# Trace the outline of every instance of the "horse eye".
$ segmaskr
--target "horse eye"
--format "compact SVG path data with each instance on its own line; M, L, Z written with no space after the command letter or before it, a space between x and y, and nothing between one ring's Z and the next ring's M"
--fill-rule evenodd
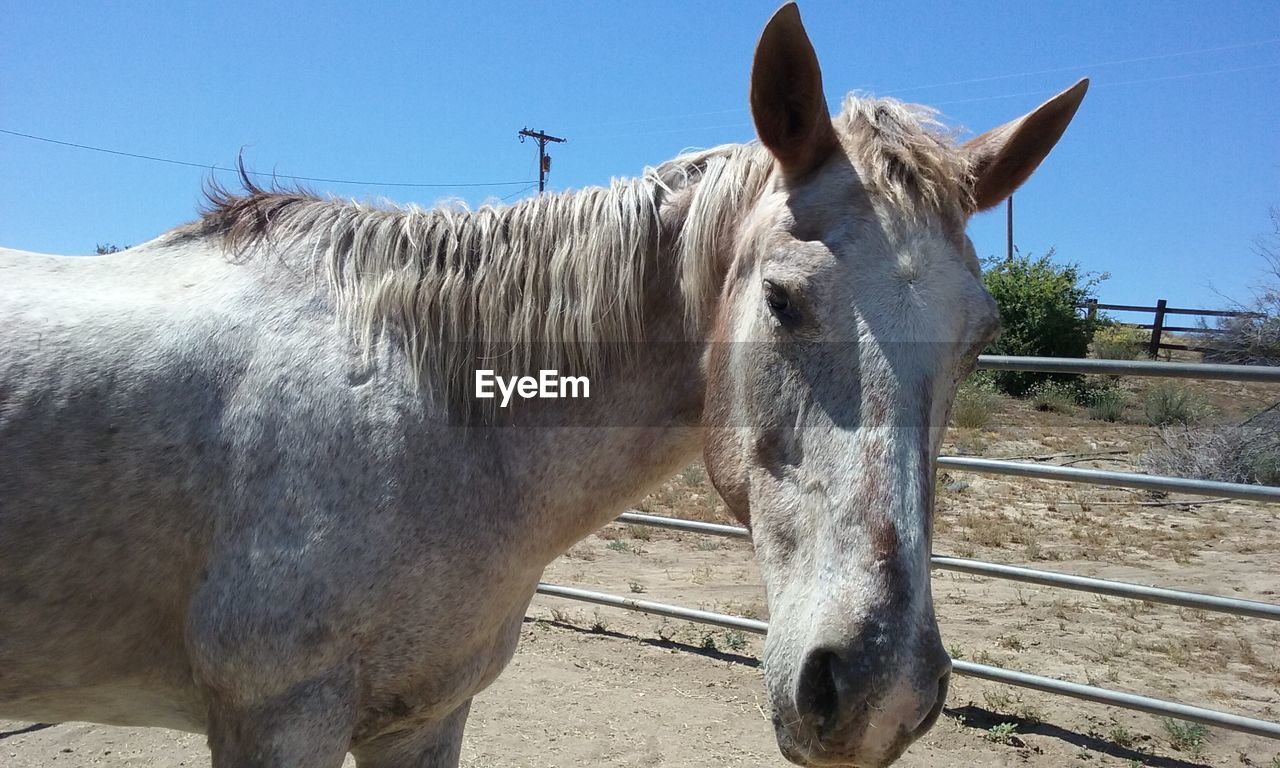
M798 314L792 302L786 289L769 280L764 280L764 287L765 299L771 311L783 325L791 325L798 321Z

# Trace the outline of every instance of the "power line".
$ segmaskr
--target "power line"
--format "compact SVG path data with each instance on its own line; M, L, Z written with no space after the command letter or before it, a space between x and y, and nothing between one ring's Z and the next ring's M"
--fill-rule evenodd
M1229 45L1108 61L1007 74L907 87L885 91L882 95L889 95L913 91L1026 77L1134 63L1146 62L1209 53L1263 46L1280 42L1280 38L1269 39Z
M1112 87L1153 83L1198 77L1279 68L1280 63L1269 64L1225 69L1202 71L1122 81L1104 82L1095 82L1091 84L1091 90ZM932 106L944 106L1020 97L1043 96L1059 92L1055 90L1037 90L966 99L937 102Z
M500 201L505 202L530 190L537 186L537 182L534 182L523 188L501 198Z
M1120 65L1153 61L1264 46L1280 43L1280 37L1227 45L1068 66L905 87L878 92L880 96L898 94L914 91L1003 80ZM590 129L717 115L740 114L747 110L743 107L665 115L590 124L578 126L579 130L588 129L588 138L595 138L601 134L590 135ZM1267 68L1272 65L1259 66L1159 78L1112 83L1115 85L1142 82L1155 82L1162 79L1179 79L1183 77ZM649 135L645 131L623 134L604 134L611 137ZM652 133L668 133L683 130L688 126L670 131L656 131ZM712 127L738 127L739 123L732 126L707 126ZM964 103L954 101L945 103ZM1001 96L988 98L1005 98Z
M1146 84L1207 76L1238 73L1280 68L1280 63L1273 63L1251 66L1190 72L1156 77L1107 82L1094 79L1090 87L1091 91L1113 87ZM753 127L753 122L744 122L710 125L687 125L676 128L618 133L588 134L585 140L613 139L679 133L688 133L698 130L716 130ZM1005 93L988 96L933 102L929 106L937 107L1014 98L1044 96L1058 93L1058 89L1041 89L1037 90Z
M505 201L537 185L539 181L523 180L496 182L424 183L404 182L386 182L303 176L253 171L245 171L248 175L295 181L335 184L408 188L466 188L529 185L501 199ZM900 93L905 91L1005 79L1077 69L1160 59L1268 44L1280 41L1276 39L1108 62L1080 67L1066 67L892 90L884 93ZM142 160L222 172L239 173L240 169L123 151L66 141L0 128L0 133L56 145ZM1111 82L1094 82L1093 89L1177 80L1195 77L1255 71L1280 67L1280 63L1203 71ZM684 126L679 128L609 134L597 134L588 138L611 138L642 136L684 132L699 130L750 127L751 122L706 126ZM1013 98L1045 95L1055 91L1038 90L938 102L933 106L943 106ZM690 116L722 114L741 111L740 107L734 110L720 110L614 123L619 125Z
M319 183L410 188L449 188L511 186L523 184L531 184L530 180L523 180L499 182L423 183L399 182L385 182L327 178L249 171L244 171L250 175L278 179ZM239 169L129 152L59 140L0 128L0 133L47 143L131 158L214 171L240 173Z

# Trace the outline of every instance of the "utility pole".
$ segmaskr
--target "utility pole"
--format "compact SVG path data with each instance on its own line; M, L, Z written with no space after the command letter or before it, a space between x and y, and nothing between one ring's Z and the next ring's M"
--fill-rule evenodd
M1013 222L1013 197L1011 194L1007 201L1007 260L1012 261L1014 257Z
M526 137L533 138L538 142L539 158L539 177L538 188L540 193L544 191L546 177L551 168L551 158L546 152L546 146L547 142L556 143L566 143L566 139L549 135L542 131L531 131L526 127L519 131L520 142L524 142Z

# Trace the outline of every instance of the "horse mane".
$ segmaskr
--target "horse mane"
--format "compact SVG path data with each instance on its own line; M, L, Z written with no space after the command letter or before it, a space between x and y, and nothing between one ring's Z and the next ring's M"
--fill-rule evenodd
M773 162L768 153L757 145L730 145L680 156L633 178L574 192L540 195L509 206L487 205L471 211L459 202L431 209L320 198L304 190L262 189L241 169L241 191L209 184L202 218L185 233L221 237L231 251L242 254L257 246L315 252L341 318L367 356L385 331L394 327L417 376L427 375L442 386L450 399L465 398L466 378L481 359L485 367L525 374L540 367L596 375L642 334L645 274L662 254L672 258L687 327L695 334L706 320L720 280L714 256L752 199L759 195ZM688 212L679 222L664 221L660 208L669 199Z
M507 206L485 205L473 211L458 203L432 209L321 198L307 191L258 187L242 168L239 192L210 183L203 217L186 233L220 237L237 254L259 245L313 251L335 298L338 313L367 356L386 329L395 328L416 376L429 375L453 399L466 398L465 381L479 359L493 369L525 373L542 367L593 375L609 365L613 353L642 338L645 273L661 254L671 254L688 329L695 335L706 322L722 275L716 256L770 176L774 159L755 142L684 154L630 179L574 192L542 195ZM866 99L850 96L833 122L857 161L865 187L909 208L951 208L965 204L969 169L928 109L887 99ZM683 214L677 222L663 222L663 201L677 202Z

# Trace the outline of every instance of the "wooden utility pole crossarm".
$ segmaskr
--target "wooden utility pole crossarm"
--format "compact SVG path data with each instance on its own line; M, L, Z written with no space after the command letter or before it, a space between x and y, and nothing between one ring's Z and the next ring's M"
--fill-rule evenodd
M526 137L535 139L538 143L539 157L538 163L539 169L539 175L538 188L540 193L545 190L545 181L551 167L551 158L546 152L546 143L565 143L567 139L549 135L542 131L531 131L527 127L520 130L518 134L522 143Z

